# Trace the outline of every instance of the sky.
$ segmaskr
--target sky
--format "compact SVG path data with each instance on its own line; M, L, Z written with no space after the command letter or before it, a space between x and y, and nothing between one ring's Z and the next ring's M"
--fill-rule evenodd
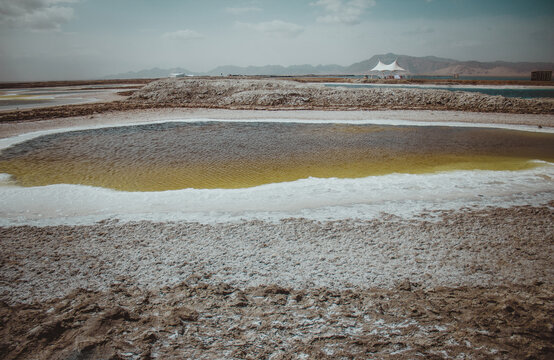
M194 72L208 71L220 65L257 66L269 65L336 64L347 66L379 54L390 53L415 56L435 56L461 60L494 61L535 61L554 62L554 0L237 0L151 0L0 0L0 81L27 81L100 78L107 75L156 67L163 68L181 67Z

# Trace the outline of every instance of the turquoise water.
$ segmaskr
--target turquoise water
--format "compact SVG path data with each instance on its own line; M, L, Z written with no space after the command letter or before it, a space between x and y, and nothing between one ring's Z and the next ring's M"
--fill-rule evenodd
M460 87L452 86L444 87L422 86L412 86L377 84L326 84L326 86L332 87L336 87L340 86L352 88L398 88L421 89L437 89L455 91L475 92L488 95L509 97L510 98L554 98L554 89L550 88L546 89L536 89L500 88L467 87Z
M494 76L465 76L461 75L456 79L461 80L483 80L506 81L531 81L530 77L526 77ZM414 79L418 79L437 80L442 79L447 80L451 80L454 78L451 76L435 76L417 75L413 75L408 78Z
M530 76L523 77L505 76L464 76L462 75L455 79L451 75L447 76L416 75L408 75L408 79L434 80L482 80L505 81L529 81L531 80ZM363 78L367 75L324 75L324 77L349 78Z

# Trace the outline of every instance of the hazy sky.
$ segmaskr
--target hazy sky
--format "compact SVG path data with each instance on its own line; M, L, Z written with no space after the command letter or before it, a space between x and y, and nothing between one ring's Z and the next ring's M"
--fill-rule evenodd
M334 64L347 65L367 59L375 54L391 52L417 56L433 55L461 60L495 61L554 61L554 1L548 0L248 0L240 1L196 0L0 0L0 81L93 78L115 73L158 67L164 68L181 67L194 71L207 71L219 65L253 65Z

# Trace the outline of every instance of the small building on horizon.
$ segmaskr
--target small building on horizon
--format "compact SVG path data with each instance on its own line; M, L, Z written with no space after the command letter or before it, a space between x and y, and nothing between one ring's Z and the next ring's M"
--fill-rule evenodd
M531 80L534 81L551 81L552 79L552 71L532 71L531 74Z

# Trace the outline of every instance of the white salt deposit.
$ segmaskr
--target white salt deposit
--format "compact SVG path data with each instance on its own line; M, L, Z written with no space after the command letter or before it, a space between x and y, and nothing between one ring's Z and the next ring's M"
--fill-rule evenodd
M408 218L428 210L455 209L466 207L482 208L488 206L539 205L554 200L554 164L546 164L535 169L520 171L460 171L421 175L395 174L354 179L326 179L312 178L283 183L277 183L242 189L188 189L159 192L122 192L108 189L65 184L36 187L1 186L0 193L3 203L0 213L0 225L31 224L39 225L68 224L84 224L106 219L136 220L143 219L159 221L182 220L209 223L254 219L277 220L289 217L301 217L318 220L358 218L366 220L376 218L386 213Z

